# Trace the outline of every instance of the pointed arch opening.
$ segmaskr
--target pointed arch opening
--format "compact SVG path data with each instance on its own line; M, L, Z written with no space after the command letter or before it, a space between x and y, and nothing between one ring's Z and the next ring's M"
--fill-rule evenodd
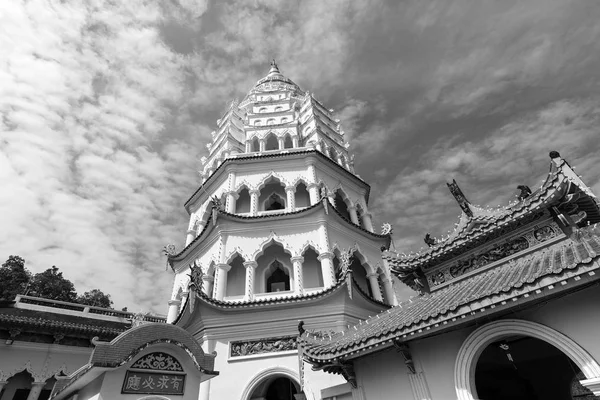
M284 143L284 148L286 149L293 148L293 141L291 137L292 136L288 134L285 136Z
M260 191L259 199L260 211L267 211L282 210L286 208L286 198L285 187L279 179L275 177L271 177L266 180L264 185Z
M272 241L264 250L261 256L257 258L256 281L256 294L265 293L274 293L290 291L293 286L292 278L293 276L293 269L291 259L291 254L279 243Z
M301 208L310 206L310 195L306 185L302 180L296 185L295 192L295 208Z
M32 384L34 380L33 376L26 370L24 370L14 375L8 379L6 384L2 392L2 398L11 399L26 400L32 388Z
M239 190L238 194L238 198L236 201L236 206L235 213L250 213L251 200L250 195L248 188L244 186Z
M366 263L364 258L359 251L355 251L352 258L351 262L350 267L352 271L353 278L361 289L372 298L374 297L370 282L367 276L370 269Z
M277 136L273 133L271 133L266 137L265 150L269 151L272 150L277 150L279 149L279 145Z
M352 222L348 208L351 205L349 200L345 193L341 189L337 189L335 193L335 197L334 198L336 210L348 221Z
M259 152L260 150L260 143L257 137L254 137L251 142L251 151L254 152Z
M227 274L227 282L225 296L230 297L243 296L245 293L245 278L246 274L244 264L244 259L240 254L236 253L227 264L231 267Z
M323 275L321 269L321 264L318 258L318 252L311 246L309 246L302 255L304 259L302 265L303 285L305 289L318 288L324 287Z

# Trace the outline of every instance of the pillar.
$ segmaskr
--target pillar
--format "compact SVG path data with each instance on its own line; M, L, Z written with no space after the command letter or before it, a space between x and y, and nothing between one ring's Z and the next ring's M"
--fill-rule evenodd
M428 386L423 372L417 372L415 373L409 373L408 375L411 386L415 399L424 400L431 400L431 396L429 392Z
M350 216L351 222L359 226L360 226L360 224L357 213L356 206L352 205L348 207L348 211Z
M292 136L292 141L294 149L295 148L299 147L299 141L298 136Z
M335 283L335 271L333 263L334 254L330 252L322 252L318 257L318 259L321 263L321 268L323 277L324 287L327 288L333 286Z
M283 150L284 148L284 139L285 138L281 137L276 138L278 139L278 148L279 150Z
M195 239L196 235L196 230L192 228L187 231L186 237L186 241L185 245L186 247Z
M168 302L168 306L167 323L172 323L177 318L181 304L181 300L173 299Z
M374 232L373 226L372 224L371 213L367 212L363 212L362 219L363 224L365 229L371 232Z
M300 294L300 295L304 294L303 277L303 271L302 269L303 265L304 257L300 256L295 256L290 259L293 265L294 277L295 286L294 287L295 294Z
M216 285L217 285L215 293L215 298L222 301L225 296L226 292L227 280L227 274L231 267L227 264L218 264L216 274Z
M392 281L390 277L384 276L382 280L385 296L388 303L392 305L398 305L398 304L393 287L393 285Z
M249 191L250 197L250 212L252 216L256 216L258 213L258 206L259 196L260 192L257 190L255 190L254 189Z
M255 270L258 265L256 261L248 261L243 263L243 264L246 269L245 296L245 300L254 300L254 290Z
M313 205L319 202L319 191L318 184L316 183L309 183L307 186L308 192L309 190L310 204Z
M202 278L203 281L202 290L208 297L212 297L213 287L214 281L214 277L210 275L203 275Z
M46 382L34 382L33 381L31 390L28 395L27 400L37 400L42 390L46 384Z
M247 140L245 143L245 153L250 153L252 149L251 150L252 145L251 141Z
M264 139L260 139L259 142L259 146L260 152L264 152L266 148L266 141Z
M210 387L212 379L208 379L210 380L205 381L200 384L199 396L199 400L210 400ZM204 337L203 341L201 346L205 354L211 354L215 349L215 340Z
M369 281L372 293L374 298L379 301L383 301L382 295L381 292L379 285L378 278L379 275L376 273L368 273L367 277Z
M234 191L230 191L227 195L226 211L229 213L235 213L236 205L236 201L239 197L238 193Z
M295 209L295 187L293 186L286 186L285 189L286 193L287 211L292 213Z

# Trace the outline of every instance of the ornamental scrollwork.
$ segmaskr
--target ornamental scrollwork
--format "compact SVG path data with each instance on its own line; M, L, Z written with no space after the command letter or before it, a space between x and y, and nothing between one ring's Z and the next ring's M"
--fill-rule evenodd
M292 336L288 337L270 338L256 340L231 342L230 351L231 357L236 357L252 355L285 351L297 349L297 345L296 336Z
M183 369L180 363L173 357L167 354L160 352L156 352L147 355L137 360L131 367L132 368L154 370L175 371L179 372L183 372Z
M553 227L549 225L547 225L535 230L533 233L533 235L536 241L540 242L540 243L555 237L557 236L557 233Z

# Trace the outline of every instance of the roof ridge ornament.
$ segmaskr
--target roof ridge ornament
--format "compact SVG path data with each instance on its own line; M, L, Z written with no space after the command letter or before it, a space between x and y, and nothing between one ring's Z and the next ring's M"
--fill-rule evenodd
M452 183L446 183L451 193L455 198L463 212L469 217L472 218L473 216L473 212L470 207L470 202L466 198L457 183L455 179L453 179Z
M271 66L271 67L267 76L270 76L276 74L281 74L275 59L273 58L270 64Z

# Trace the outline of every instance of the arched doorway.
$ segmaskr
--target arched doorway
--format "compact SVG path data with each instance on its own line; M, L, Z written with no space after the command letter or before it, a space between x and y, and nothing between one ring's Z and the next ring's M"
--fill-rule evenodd
M547 399L566 400L586 400L599 399L588 389L581 385L581 370L565 354L549 343L529 336L515 335L490 344L483 350L476 364L475 381L478 398L484 400L498 400L502 399L525 400Z
M595 398L585 389L584 384L593 386L600 376L600 366L582 347L566 336L546 326L528 321L512 319L494 321L479 328L469 335L459 350L455 365L455 386L458 400L464 400L506 398L516 399L557 398L586 400ZM551 382L554 367L569 377ZM542 387L544 384L553 390L549 397ZM494 390L503 392L494 394ZM539 374L546 374L540 379Z
M290 400L307 399L301 392L297 373L285 367L273 367L264 370L257 374L249 383L246 387L242 396L242 400L251 400L255 399L268 400Z

